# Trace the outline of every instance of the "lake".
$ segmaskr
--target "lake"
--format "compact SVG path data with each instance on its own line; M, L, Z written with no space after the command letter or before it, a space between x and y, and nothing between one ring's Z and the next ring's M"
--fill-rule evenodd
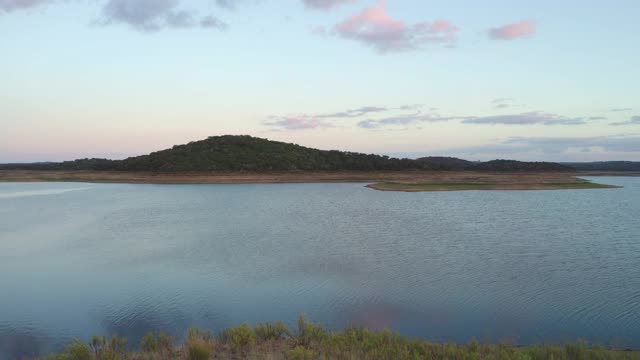
M238 324L280 320L293 325L299 313L332 329L361 324L376 329L390 328L404 334L436 341L467 342L474 338L486 343L505 340L520 344L573 341L581 338L607 345L640 348L640 178L600 177L595 182L625 186L621 189L542 191L483 191L420 193L380 192L354 184L158 185L55 183L0 183L0 358L46 353L59 348L73 337L87 339L94 334L120 334L134 344L149 330L164 330L180 338L192 324L215 332Z

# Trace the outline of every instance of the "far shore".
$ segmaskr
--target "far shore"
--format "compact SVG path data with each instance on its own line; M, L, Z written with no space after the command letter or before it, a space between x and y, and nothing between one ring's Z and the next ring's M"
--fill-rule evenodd
M491 190L536 190L614 188L619 186L598 184L579 178L579 176L639 176L637 173L594 172L574 173L551 172L529 173L490 173L463 171L386 171L360 172L356 171L346 172L301 172L227 173L161 173L139 172L93 171L1 170L0 175L0 182L71 182L149 184L248 184L271 183L337 183L348 182L369 183L368 187L376 190L413 192L426 191Z

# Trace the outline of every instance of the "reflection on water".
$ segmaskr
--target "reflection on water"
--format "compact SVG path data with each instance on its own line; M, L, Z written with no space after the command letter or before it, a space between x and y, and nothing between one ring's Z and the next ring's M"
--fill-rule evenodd
M57 189L48 189L29 191L20 191L14 192L8 191L0 192L0 199L7 198L16 198L32 196L40 196L51 195L62 194L73 191L87 190L91 187L85 187L81 188Z
M481 191L434 193L394 193L373 191L358 184L222 185L142 185L0 184L0 248L0 358L46 353L75 337L117 333L134 343L149 330L164 330L180 339L191 324L215 331L244 322L285 321L293 325L299 312L335 330L351 324L378 329L388 328L434 341L509 340L519 343L572 341L578 338L629 347L640 347L640 208L640 178L598 178L599 182L624 185L623 189L551 191ZM29 193L39 196L5 196Z
M37 356L49 352L51 348L47 343L48 338L37 330L31 329L21 329L1 328L0 326L0 358L7 359L20 359Z
M141 336L152 329L166 329L171 330L177 328L183 329L189 326L190 322L186 316L177 309L161 309L154 303L146 303L150 299L143 299L142 302L130 304L120 308L105 307L101 324L107 334L117 334L120 336L125 337L130 341L135 344L139 343ZM179 336L183 334L171 334Z

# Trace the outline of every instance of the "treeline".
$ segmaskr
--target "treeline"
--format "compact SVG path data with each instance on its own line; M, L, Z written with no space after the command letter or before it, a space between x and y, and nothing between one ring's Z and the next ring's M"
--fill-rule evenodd
M538 162L521 162L510 160L496 160L482 163L470 162L462 159L443 157L428 157L415 160L394 158L385 156L333 150L329 151L314 149L294 144L274 141L248 136L217 136L145 155L119 160L97 159L84 159L55 163L10 164L0 165L0 170L74 170L148 172L256 172L279 171L389 171L412 170L459 170L482 171L574 171L571 167L554 163Z
M563 164L574 168L580 171L640 171L640 162L624 161L606 161L604 162L576 163L567 163Z
M485 162L474 165L473 170L480 171L499 171L516 172L520 171L525 172L543 172L548 171L553 172L574 171L575 169L571 167L551 162L523 162L512 160L494 160Z
M416 160L422 162L435 164L444 169L453 170L491 172L567 172L576 170L572 167L552 162L526 162L511 160L495 160L484 162L474 162L452 157L423 157Z

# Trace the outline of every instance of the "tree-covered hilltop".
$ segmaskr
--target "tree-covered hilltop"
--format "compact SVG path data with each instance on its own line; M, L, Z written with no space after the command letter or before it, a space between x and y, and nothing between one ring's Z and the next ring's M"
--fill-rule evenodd
M453 157L435 156L429 156L427 157L418 158L417 161L438 165L440 168L448 170L468 170L478 163L476 163L466 160L458 158Z
M351 152L318 150L298 145L248 136L215 136L202 141L198 141L142 156L130 158L117 163L118 170L131 171L165 171L172 172L195 171L326 171L360 170L361 171L386 170L431 169L430 164L422 164L409 159L398 159L384 156Z
M237 136L228 135L210 137L204 140L192 142L149 154L120 160L96 159L82 159L57 163L8 164L0 165L0 170L60 170L71 171L75 170L176 173L181 172L257 172L280 171L391 171L414 170L458 170L507 172L522 171L540 172L557 171L573 171L573 168L555 163L531 162L521 162L509 160L496 160L483 163L470 162L462 159L442 157L426 157L415 160L393 158L385 156L333 150L329 151L310 148L294 144L247 136Z

